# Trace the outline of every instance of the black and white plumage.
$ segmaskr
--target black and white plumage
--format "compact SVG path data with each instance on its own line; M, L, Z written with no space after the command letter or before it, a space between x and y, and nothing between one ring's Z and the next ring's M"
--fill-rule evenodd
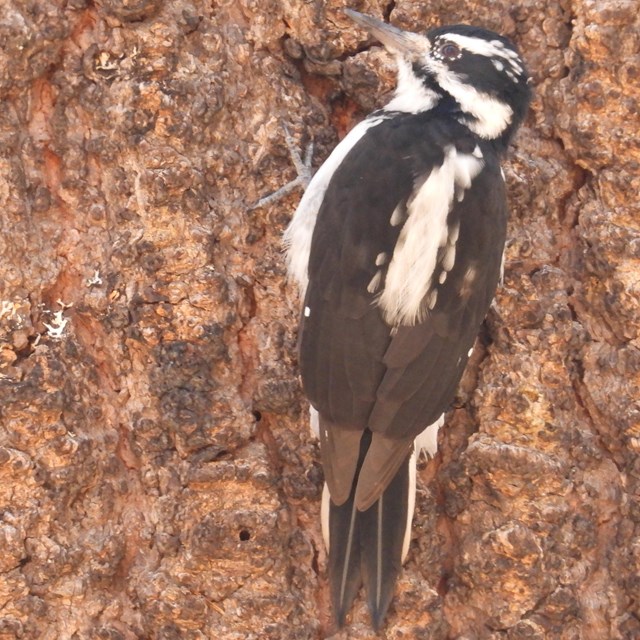
M415 457L422 448L434 455L443 414L452 400L480 326L493 297L499 279L506 231L507 208L500 159L526 112L530 95L525 67L513 43L491 31L463 25L436 28L423 35L406 32L348 9L347 13L398 57L398 86L392 102L354 127L315 174L285 234L289 272L298 283L304 299L299 341L301 375L319 433L326 483L323 504L323 528L329 549L329 578L337 619L340 625L363 581L375 629L379 628L392 598L395 582L408 548L415 495Z

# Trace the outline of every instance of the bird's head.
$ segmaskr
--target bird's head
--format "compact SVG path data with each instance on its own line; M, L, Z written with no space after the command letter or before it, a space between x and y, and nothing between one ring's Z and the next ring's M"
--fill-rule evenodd
M424 35L403 31L391 25L349 9L344 9L348 16L378 39L398 60L398 84L395 97L384 109L392 111L422 112L444 103L459 113L459 119L478 135L486 140L499 140L506 144L524 117L530 100L529 78L522 60L514 44L507 38L489 30L467 25L456 25L434 28Z

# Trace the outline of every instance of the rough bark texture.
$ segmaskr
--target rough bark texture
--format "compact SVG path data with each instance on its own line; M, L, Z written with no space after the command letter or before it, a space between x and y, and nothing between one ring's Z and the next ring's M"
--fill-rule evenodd
M388 96L393 63L339 12L342 2L291 0L0 0L0 639L316 639L332 635L318 518L322 476L296 373L296 293L286 284L279 239L300 194L255 210L249 205L295 176L283 136L285 124L302 147L314 140L316 166L351 125ZM596 640L640 637L640 340L639 125L640 13L634 0L500 0L490 2L358 2L356 8L413 29L459 21L478 23L516 38L529 63L536 87L535 103L506 168L512 205L505 282L487 319L434 461L423 462L411 552L389 616L386 638ZM359 600L340 639L372 638L364 603Z

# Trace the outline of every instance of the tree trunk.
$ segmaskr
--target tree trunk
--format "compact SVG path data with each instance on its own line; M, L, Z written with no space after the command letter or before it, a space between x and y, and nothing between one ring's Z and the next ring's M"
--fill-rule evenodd
M300 195L296 190L280 201L252 209L254 202L296 176L285 140L285 126L302 150L313 140L316 167L349 127L388 98L393 76L393 62L342 14L340 1L221 0L0 0L0 422L0 639L318 639L335 634L328 599L319 517L322 474L296 372L297 295L285 279L280 238ZM356 2L358 9L416 31L441 23L472 22L514 37L530 66L537 96L505 169L512 206L504 282L482 331L433 461L422 461L412 547L388 619L386 638L596 640L640 637L640 351L639 122L640 30L638 4L630 0L538 2L420 2ZM373 638L364 602L359 599L340 639Z

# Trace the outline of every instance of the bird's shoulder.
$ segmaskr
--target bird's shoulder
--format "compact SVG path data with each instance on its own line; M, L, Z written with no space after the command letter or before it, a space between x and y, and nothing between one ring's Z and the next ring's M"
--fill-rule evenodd
M388 173L408 172L412 175L422 175L443 163L447 149L453 148L460 154L471 153L479 145L493 161L495 154L491 153L491 146L475 134L463 123L457 119L455 110L435 108L427 111L416 113L376 111L363 122L374 122L355 143L335 172L333 178L338 182L348 181L354 171L371 173L385 168Z
M492 148L454 118L450 112L440 113L436 111L415 114L374 112L375 125L368 128L346 155L330 180L322 201L314 228L307 271L312 285L322 287L324 297L334 297L334 304L357 316L371 305L371 298L380 292L374 279L378 272L385 274L413 205L420 210L426 222L431 217L440 216L431 226L431 235L446 233L447 218L453 223L457 215L446 216L460 205L454 197L447 205L448 211L443 211L437 194L457 188L453 181L461 179L471 170L472 178L485 169L500 182L497 157ZM451 171L443 172L427 184L429 177L447 161L455 165ZM422 190L423 197L416 203L416 196Z

